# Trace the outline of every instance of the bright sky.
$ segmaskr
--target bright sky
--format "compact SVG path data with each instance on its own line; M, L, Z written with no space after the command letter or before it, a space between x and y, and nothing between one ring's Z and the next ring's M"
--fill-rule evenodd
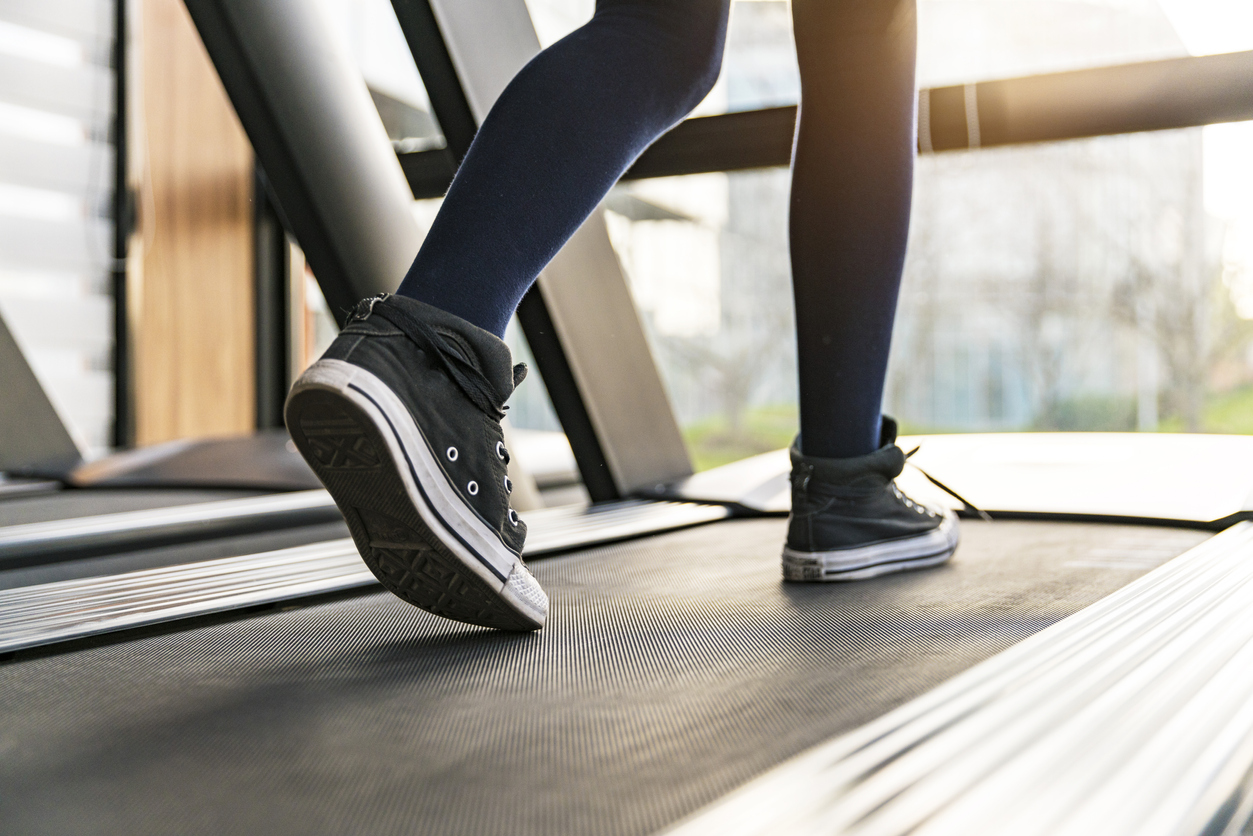
M1159 0L1159 4L1192 55L1204 55L1253 49L1253 3L1248 0Z

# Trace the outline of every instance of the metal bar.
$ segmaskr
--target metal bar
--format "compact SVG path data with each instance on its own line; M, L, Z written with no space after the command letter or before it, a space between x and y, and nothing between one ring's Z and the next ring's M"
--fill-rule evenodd
M627 496L684 478L693 472L686 446L647 341L621 266L609 240L603 212L597 210L550 263L528 295L542 298L552 324L552 332L560 339L569 370L596 438L600 456L589 443L573 448L582 474L599 468L609 476L618 496ZM574 422L570 412L560 418ZM540 365L547 382L549 370Z
M1253 51L1222 55L1173 59L933 89L920 91L920 128L919 153L972 148L966 117L972 111L978 114L977 148L1187 127L1253 119ZM797 108L787 106L684 120L645 151L622 179L626 180L789 165ZM452 176L424 158L436 151L400 155L415 194L442 194ZM973 108L968 107L967 90L973 88Z
M1253 51L1220 55L1181 58L973 84L976 103L978 144L984 147L1190 127L1253 119ZM933 129L932 144L937 151L970 147L969 131L938 136ZM971 107L953 102L940 110L962 114L963 127ZM936 119L935 95L942 93L955 100L957 87L933 91L932 122Z
M284 222L302 248L334 314L341 322L358 299L395 289L417 251L422 236L410 211L411 197L400 166L360 75L339 49L317 7L301 0L184 0L273 189Z
M661 502L646 500L626 500L589 506L570 506L532 511L521 515L528 525L527 543L523 553L524 557L531 558L663 532L728 519L731 511L721 506L676 502Z
M376 581L361 560L350 538L282 550L102 577L72 580L0 591L0 653L219 612L372 585ZM641 536L726 519L729 511L718 506L638 501L629 501L596 507L550 509L522 514L529 528L527 557Z
M823 744L781 766L669 831L672 836L835 833L1022 834L1086 833L1151 835L1243 832L1249 810L1236 819L1253 761L1253 561L1253 523L1240 523L1103 599L856 731Z
M444 196L455 175L458 163L451 149L445 148L433 150L398 154L402 169L415 199L430 199Z
M640 179L712 171L737 170L786 165L790 164L797 109L795 105L687 119L660 138L641 155L622 179Z
M532 287L523 298L517 310L517 316L526 336L527 344L541 371L552 405L570 445L583 484L592 502L601 502L616 499L620 494L610 472L595 428L552 320L548 306L537 287Z
M271 195L264 173L258 165L255 172L253 189L254 213L255 372L256 428L262 429L283 428L283 406L289 386L290 348L289 248L286 234Z
M64 487L61 481L33 478L24 478L10 479L0 473L0 500L9 499L39 494L56 492Z
M114 110L113 119L114 173L112 209L113 233L113 266L110 272L113 303L113 338L112 360L113 382L113 422L110 442L114 448L130 447L134 441L133 398L131 381L128 288L128 252L133 216L128 179L129 128L128 94L128 17L126 0L115 0L113 66L114 74Z
M145 548L178 542L317 524L342 519L329 494L322 490L308 490L274 495L217 501L170 507L23 524L0 527L0 568L51 562L77 557Z
M361 561L351 540L338 540L274 552L130 573L111 577L67 581L0 592L0 653L132 628L372 584L376 580Z

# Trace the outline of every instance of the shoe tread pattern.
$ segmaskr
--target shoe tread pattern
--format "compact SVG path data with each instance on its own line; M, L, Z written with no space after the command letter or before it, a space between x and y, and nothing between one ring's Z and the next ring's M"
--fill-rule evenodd
M372 421L348 400L328 391L296 393L288 409L293 439L342 512L363 560L384 587L407 602L441 617L492 628L517 631L536 629L501 598L500 594L453 554L425 524L407 492L398 470L406 463L395 461ZM373 467L363 466L363 462L374 461Z
M299 418L299 423L309 454L324 468L331 470L345 469L350 470L376 468L380 463L379 454L358 423L345 414L327 408Z

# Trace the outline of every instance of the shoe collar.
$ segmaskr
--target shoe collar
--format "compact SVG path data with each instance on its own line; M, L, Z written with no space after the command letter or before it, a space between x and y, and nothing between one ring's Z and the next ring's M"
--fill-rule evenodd
M883 416L880 437L881 448L871 453L853 458L827 458L803 455L800 450L800 436L798 435L789 452L795 481L798 477L808 485L815 482L825 485L852 488L880 488L892 482L903 471L906 455L895 443L897 432L897 423L891 417Z
M526 364L513 365L511 353L506 343L497 336L455 315L418 300L390 294L360 300L349 321L365 320L376 314L403 332L422 349L429 350L423 333L409 333L416 330L430 335L432 331L438 343L432 348L474 372L472 376L480 378L490 391L484 395L492 408L503 415L503 404L526 375ZM478 401L471 392L466 393L473 400Z

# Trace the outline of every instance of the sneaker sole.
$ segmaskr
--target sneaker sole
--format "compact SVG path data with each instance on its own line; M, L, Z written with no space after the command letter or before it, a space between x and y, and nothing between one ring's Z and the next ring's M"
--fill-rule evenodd
M883 575L924 568L941 564L949 560L957 547L959 539L958 523L954 515L946 513L940 527L925 534L858 547L820 552L804 552L785 547L781 558L784 580L802 582L841 582L863 580Z
M495 629L530 631L544 626L548 599L515 553L463 502L445 476L413 417L390 388L367 370L339 360L321 360L309 368L294 385L285 405L285 418L292 440L340 508L363 560L384 587L411 604L442 617Z

